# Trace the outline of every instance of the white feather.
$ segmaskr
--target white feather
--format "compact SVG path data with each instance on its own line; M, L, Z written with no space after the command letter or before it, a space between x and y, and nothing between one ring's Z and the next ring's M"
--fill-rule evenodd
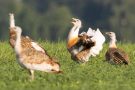
M91 55L94 56L98 55L102 49L103 47L103 43L105 42L105 38L102 33L101 33L99 29L95 30L97 31L90 29L92 28L89 28L87 34L90 36L92 36L91 40L92 38L92 41L95 41L95 46L93 46L90 50Z
M31 42L32 47L36 49L37 51L41 51L41 52L45 53L44 49L39 46L36 42Z
M91 29L93 28L89 28L87 32L87 35L90 36L94 36L95 32L96 31Z

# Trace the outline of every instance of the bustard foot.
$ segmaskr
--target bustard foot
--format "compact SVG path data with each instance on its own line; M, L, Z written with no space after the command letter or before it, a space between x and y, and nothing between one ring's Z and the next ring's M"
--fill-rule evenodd
M29 70L30 76L30 81L33 81L34 79L34 70Z

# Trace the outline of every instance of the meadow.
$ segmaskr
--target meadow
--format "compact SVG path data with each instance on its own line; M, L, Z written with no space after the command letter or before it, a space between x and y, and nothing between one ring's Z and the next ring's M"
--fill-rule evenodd
M104 55L108 47L108 44L105 44L103 49L100 54L96 57L91 57L88 62L84 64L80 64L75 62L70 58L70 54L68 52L66 48L66 43L61 41L56 43L47 42L43 41L39 41L39 42L46 50L50 55L58 59L58 60L61 65L61 70L64 72L61 74L53 74L37 71L35 73L35 80L31 82L29 80L29 73L19 65L16 61L16 59L15 54L13 50L10 46L8 42L2 42L1 40L0 45L0 90L134 90L135 86L135 44L127 43L118 43L118 47L119 47L125 50L129 55L131 62L129 65L112 65L105 61L105 59Z

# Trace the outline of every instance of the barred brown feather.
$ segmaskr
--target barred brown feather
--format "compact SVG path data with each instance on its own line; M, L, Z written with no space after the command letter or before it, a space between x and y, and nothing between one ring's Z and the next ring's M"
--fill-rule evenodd
M122 50L117 48L109 48L109 49L106 53L106 60L112 63L119 64L124 64L122 63L126 64L129 64L129 58L127 54Z

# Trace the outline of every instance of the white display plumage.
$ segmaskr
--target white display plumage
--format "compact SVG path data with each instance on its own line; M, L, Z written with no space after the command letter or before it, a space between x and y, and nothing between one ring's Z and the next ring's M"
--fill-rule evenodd
M103 43L105 42L105 38L102 33L101 33L99 29L95 30L92 30L90 27L87 32L81 32L83 33L79 34L79 29L80 29L82 25L81 20L74 18L72 18L73 27L72 28L69 33L68 38L67 46L68 50L71 54L71 56L76 58L77 56L77 60L81 60L80 61L82 60L83 62L88 61L89 57L91 56L95 56L99 55L99 54L103 47ZM92 46L88 47L85 45L87 44L81 43L80 42L81 39L85 42L92 42L95 44L93 45L91 43L88 43L91 44ZM79 36L83 36L84 35L88 37L89 38L83 37L85 38L80 38ZM88 44L87 45L89 46Z
M105 38L103 34L102 34L98 28L96 31L91 29L90 27L87 32L87 35L92 36L91 40L96 42L95 46L93 46L90 50L91 55L94 56L98 55L102 49L103 47L103 43L105 42Z

